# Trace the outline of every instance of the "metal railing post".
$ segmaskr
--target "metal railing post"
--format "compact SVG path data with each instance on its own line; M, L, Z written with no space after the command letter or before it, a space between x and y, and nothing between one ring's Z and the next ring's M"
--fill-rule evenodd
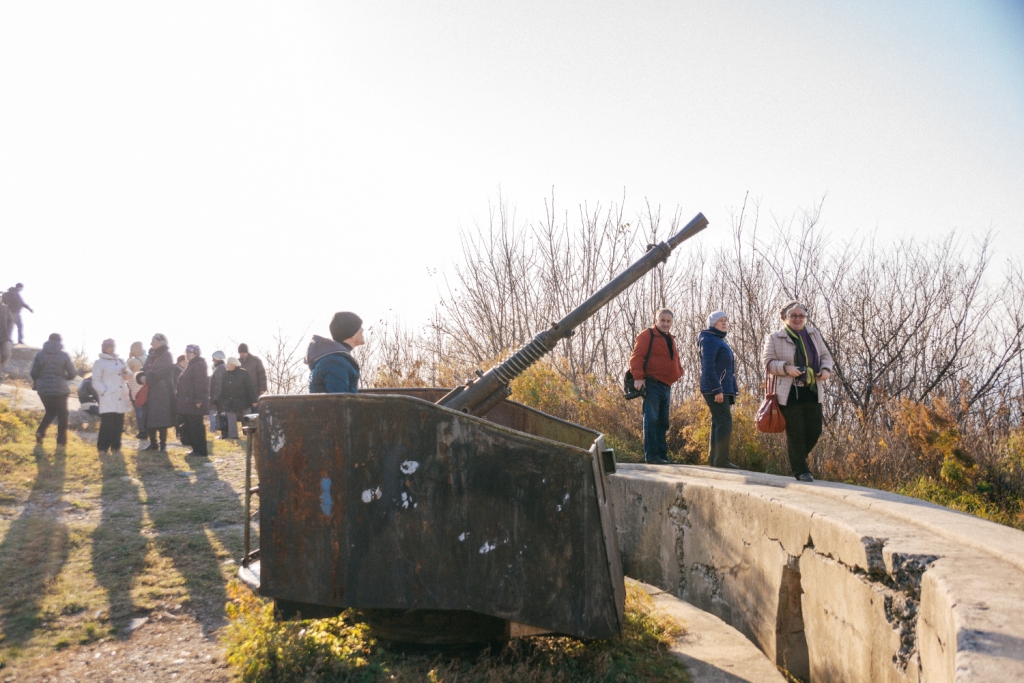
M251 480L253 450L255 434L258 428L258 414L242 416L243 432L246 437L245 495L244 500L245 519L244 526L244 553L241 562L241 566L248 567L250 563L251 549L251 496L259 493L259 487L253 487Z

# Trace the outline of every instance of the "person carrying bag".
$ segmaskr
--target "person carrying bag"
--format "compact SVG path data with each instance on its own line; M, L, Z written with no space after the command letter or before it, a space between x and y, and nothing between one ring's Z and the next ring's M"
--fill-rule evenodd
M771 383L768 389L768 399L774 398L784 419L783 427L787 437L787 449L793 475L800 481L814 482L808 464L808 457L821 435L823 428L824 383L832 377L833 359L819 331L807 323L807 308L797 301L788 301L779 312L784 328L766 335L762 352L762 363L770 377ZM767 410L769 417L773 411L770 405Z

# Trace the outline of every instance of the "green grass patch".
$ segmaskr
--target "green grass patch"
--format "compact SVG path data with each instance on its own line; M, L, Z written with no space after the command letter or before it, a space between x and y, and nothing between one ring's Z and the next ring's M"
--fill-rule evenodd
M223 635L229 659L245 683L271 683L329 681L333 683L391 681L521 683L569 683L686 682L690 680L682 664L667 651L673 640L683 634L680 626L669 617L655 611L652 600L639 587L628 584L623 634L619 639L586 641L567 637L538 637L512 640L501 646L493 646L473 656L417 656L391 652L383 648L353 609L331 619L292 621L274 621L272 602L257 597L237 581L229 584L229 624Z

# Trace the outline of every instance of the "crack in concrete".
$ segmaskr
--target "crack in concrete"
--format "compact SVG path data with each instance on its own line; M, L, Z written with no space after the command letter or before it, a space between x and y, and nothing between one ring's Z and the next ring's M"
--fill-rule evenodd
M884 551L889 538L862 537L867 567L852 566L829 554L816 549L810 534L797 556L789 553L781 539L773 537L764 529L761 534L769 541L777 544L787 557L786 570L790 576L789 591L803 593L799 562L804 551L811 550L816 557L824 558L841 566L882 597L885 618L899 638L899 646L891 659L897 671L904 674L917 652L916 631L919 609L921 576L940 556L893 553L891 557L892 571L887 570ZM692 528L689 517L689 507L684 497L684 484L677 487L677 496L667 513L675 535L675 555L680 577L677 597L684 599L688 591L688 577L691 573L702 580L709 587L712 600L724 602L721 575L735 572L736 566L727 569L701 563L687 564L684 549L685 532ZM799 638L802 633L803 615L785 614L777 626L777 637ZM853 627L838 615L829 611L829 616ZM744 541L744 548L752 544Z
M900 644L892 658L893 665L900 674L905 674L908 666L917 652L917 638L916 627L919 615L920 589L922 575L932 563L941 558L935 555L913 555L892 553L892 573L887 570L884 559L884 548L889 540L863 537L868 565L867 570L857 566L851 566L829 554L814 550L814 555L825 558L844 568L874 592L882 597L885 618L898 637Z

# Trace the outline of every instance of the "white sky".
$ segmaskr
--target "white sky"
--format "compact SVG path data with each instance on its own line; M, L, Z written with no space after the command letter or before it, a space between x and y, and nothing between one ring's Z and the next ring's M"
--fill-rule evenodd
M701 210L722 233L747 190L778 214L791 214L827 195L825 218L834 234L926 235L957 229L970 236L995 231L1000 259L1024 257L1024 6L1019 0L810 2L383 2L363 3L96 3L6 2L0 5L0 285L25 282L27 342L39 345L52 330L94 355L102 338L114 336L123 355L131 341L164 331L175 354L194 341L208 353L233 341L264 345L275 328L324 333L333 311L353 309L370 322L395 312L413 323L426 318L438 298L438 276L457 258L459 229L485 219L499 187L523 220L540 218L553 186L561 208L627 199L627 209L638 213L645 198L687 218Z

